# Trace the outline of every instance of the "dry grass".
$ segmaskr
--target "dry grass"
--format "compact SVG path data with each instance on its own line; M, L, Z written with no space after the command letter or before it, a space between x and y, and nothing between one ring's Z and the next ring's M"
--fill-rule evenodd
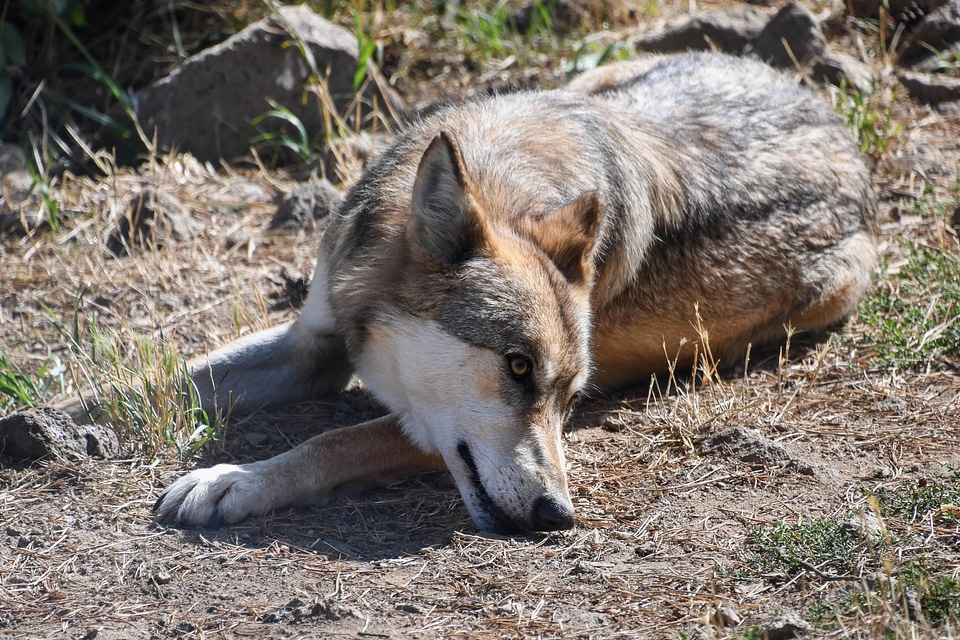
M960 464L960 361L954 352L925 370L876 367L870 327L855 319L824 342L796 335L783 353L754 353L740 375L718 376L708 351L701 367L644 388L594 398L579 408L566 439L578 528L546 537L506 538L477 535L448 477L431 476L303 511L287 511L222 530L184 531L154 526L148 509L161 489L183 469L176 446L129 441L128 458L106 462L49 461L0 469L0 634L23 637L127 637L319 637L621 638L650 637L757 638L785 608L817 624L816 637L957 638L957 621L933 624L902 606L906 591L877 587L876 572L899 577L918 554L926 555L942 575L960 577L957 520L884 515L886 564L868 563L846 573L813 566L790 576L756 570L755 532L872 511L869 495L933 481L946 463ZM138 170L114 167L110 158L91 152L102 165L103 178L64 177L50 187L63 223L58 231L42 229L0 245L0 336L6 356L32 374L55 355L71 366L75 384L89 385L95 372L89 361L92 326L107 337L123 363L114 385L143 376L148 360L164 361L161 345L175 345L180 358L290 318L280 273L309 275L317 239L303 232L265 233L276 195L293 187L291 178L251 162L243 168L203 166L185 156L154 156ZM918 106L898 92L889 114L903 129L877 162L876 182L884 198L884 251L892 267L907 260L901 236L956 257L959 247L947 203L956 206L956 177L944 169L960 162L957 115ZM560 82L569 53L587 33L577 32L521 61L459 46L454 39L430 46L441 19L405 5L392 12L372 6L366 26L385 49L387 70L414 101L528 81ZM203 450L197 464L265 458L317 432L366 420L379 411L358 387L341 396L271 414L231 420L225 439ZM104 251L104 240L144 185L177 197L203 225L198 237L116 259ZM730 427L751 427L787 452L788 459L757 463L742 460L731 450L706 450L703 440ZM630 39L633 19L618 19L605 32L586 22L598 47ZM878 33L856 31L866 52L878 52ZM164 413L150 418L161 434L179 419ZM825 602L839 607L818 622L812 612ZM853 606L841 604L865 584L871 586ZM688 9L664 4L658 9L666 18ZM171 438L187 444L191 429Z

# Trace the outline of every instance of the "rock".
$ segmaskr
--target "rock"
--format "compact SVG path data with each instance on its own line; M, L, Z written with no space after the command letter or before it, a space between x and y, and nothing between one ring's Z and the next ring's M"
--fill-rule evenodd
M762 625L763 637L766 640L787 640L806 637L812 630L812 626L801 617L798 613L791 611L784 611L781 615L772 621Z
M921 73L902 70L897 72L897 77L901 84L911 96L921 102L932 104L960 100L960 79L942 75Z
M200 226L184 208L176 197L166 192L158 192L153 186L148 186L130 200L126 214L115 223L113 230L107 240L107 249L116 256L123 255L133 248L148 248L161 247L171 242L188 240L194 237L200 230Z
M115 457L119 452L119 442L115 433L107 428L97 424L79 426L64 411L51 407L34 407L0 419L0 455L19 460L32 460L48 457L77 460L93 456L103 458Z
M707 438L701 443L701 451L708 453L724 452L732 454L743 462L752 464L769 465L790 461L789 453L780 445L762 436L758 430L742 427L732 427Z
M827 83L838 87L844 79L847 86L854 88L864 94L872 93L874 82L874 77L871 68L854 57L840 51L827 50L823 56L814 63L810 75L814 81Z
M951 0L923 18L909 34L900 48L899 55L899 63L911 65L935 55L940 51L951 48L960 41L960 0Z
M318 618L330 621L336 621L351 618L362 619L362 614L354 608L330 599L321 600L311 605L307 605L297 598L287 603L282 607L274 611L267 612L259 616L259 621L264 623L295 622L308 618Z
M247 152L254 130L249 123L272 108L266 99L273 99L293 114L312 137L318 137L324 126L323 109L313 92L307 92L308 100L302 101L305 83L314 73L297 46L292 46L290 32L307 47L315 62L315 69L322 77L329 73L327 83L337 111L345 115L347 126L354 126L355 111L346 109L353 98L353 81L358 62L358 45L356 37L348 31L321 18L306 6L282 6L277 14L249 26L225 41L190 58L171 74L139 92L135 98L135 111L145 132L151 137L155 129L160 148L188 151L203 162L234 158ZM384 115L402 107L399 98L381 82L369 82L365 91L360 111L362 121L375 107ZM368 68L368 77L378 78L372 63Z
M954 230L960 235L960 204L954 210L951 219L951 224Z
M709 613L709 622L713 627L718 628L737 627L743 620L742 616L732 607L724 605L718 605Z
M935 11L950 0L848 0L852 15L862 18L879 18L879 10L882 5L885 10L885 15L889 16L898 22L910 25L915 24L923 17Z
M841 525L841 530L848 536L873 540L880 538L884 533L885 529L884 525L874 512L865 510L852 517Z
M291 273L282 267L278 277L271 277L272 281L283 289L270 297L278 300L269 307L272 312L291 308L296 309L302 308L308 296L310 282L308 278L296 272Z
M285 196L269 224L269 229L273 230L282 229L314 229L318 223L338 208L343 198L343 193L327 180L322 179L298 187L293 191Z
M768 18L764 13L751 7L745 6L707 13L673 23L663 31L641 39L637 43L637 49L658 53L669 53L690 50L714 50L739 55L763 30Z
M17 232L25 233L42 224L42 217L37 207L33 206L23 207L26 200L27 201L33 186L33 179L28 170L27 159L22 149L16 145L0 143L0 235Z
M779 68L795 68L797 63L805 65L823 57L826 50L826 41L817 20L809 10L792 1L783 7L768 23L747 50L772 66Z
M579 629L598 629L610 626L613 621L610 615L601 612L585 611L573 615L565 619L564 623L567 627Z

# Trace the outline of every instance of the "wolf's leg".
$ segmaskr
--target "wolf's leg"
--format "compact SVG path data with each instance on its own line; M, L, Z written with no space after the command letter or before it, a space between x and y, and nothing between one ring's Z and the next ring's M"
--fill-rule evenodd
M158 521L189 526L204 526L235 523L249 516L257 516L288 506L316 504L340 485L359 482L377 482L415 474L442 470L446 468L440 455L425 453L405 438L397 417L390 415L366 423L321 434L284 453L267 460L241 465L222 464L206 469L197 470L176 481L160 496L154 507Z
M188 367L189 375L199 394L203 408L208 411L230 407L243 411L252 410L264 405L310 399L319 394L336 392L342 389L350 379L353 371L343 342L336 333L315 334L298 322L258 332L229 344L208 355L193 360Z

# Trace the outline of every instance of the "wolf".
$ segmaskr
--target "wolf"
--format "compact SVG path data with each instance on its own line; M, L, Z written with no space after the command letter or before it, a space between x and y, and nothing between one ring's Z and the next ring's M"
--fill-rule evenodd
M706 333L713 355L725 363L740 360L748 347L783 339L786 325L801 331L819 331L843 320L868 290L877 257L877 206L868 171L851 136L828 103L760 62L714 54L643 57L585 73L560 90L497 94L439 106L410 124L350 189L322 235L309 297L296 321L242 338L190 364L189 373L207 409L290 403L341 390L355 374L389 414L369 422L323 433L266 461L194 470L168 487L154 505L158 521L189 526L228 524L286 506L316 504L341 485L448 469L476 526L500 533L561 530L575 525L562 444L563 424L585 389L610 389L643 381L669 367L691 366Z

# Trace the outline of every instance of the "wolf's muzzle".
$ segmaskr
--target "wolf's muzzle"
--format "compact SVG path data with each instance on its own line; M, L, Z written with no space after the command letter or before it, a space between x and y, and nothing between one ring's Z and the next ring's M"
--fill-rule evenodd
M552 496L544 495L537 500L534 506L532 522L534 530L543 531L553 531L573 528L575 522L574 513L572 507L564 504Z
M572 505L567 505L553 496L546 494L539 497L534 504L529 522L521 524L512 519L498 506L487 492L480 479L476 463L468 445L462 441L457 448L458 454L469 470L473 486L479 503L493 521L494 527L488 527L496 533L517 533L527 531L552 531L573 528L575 521Z

